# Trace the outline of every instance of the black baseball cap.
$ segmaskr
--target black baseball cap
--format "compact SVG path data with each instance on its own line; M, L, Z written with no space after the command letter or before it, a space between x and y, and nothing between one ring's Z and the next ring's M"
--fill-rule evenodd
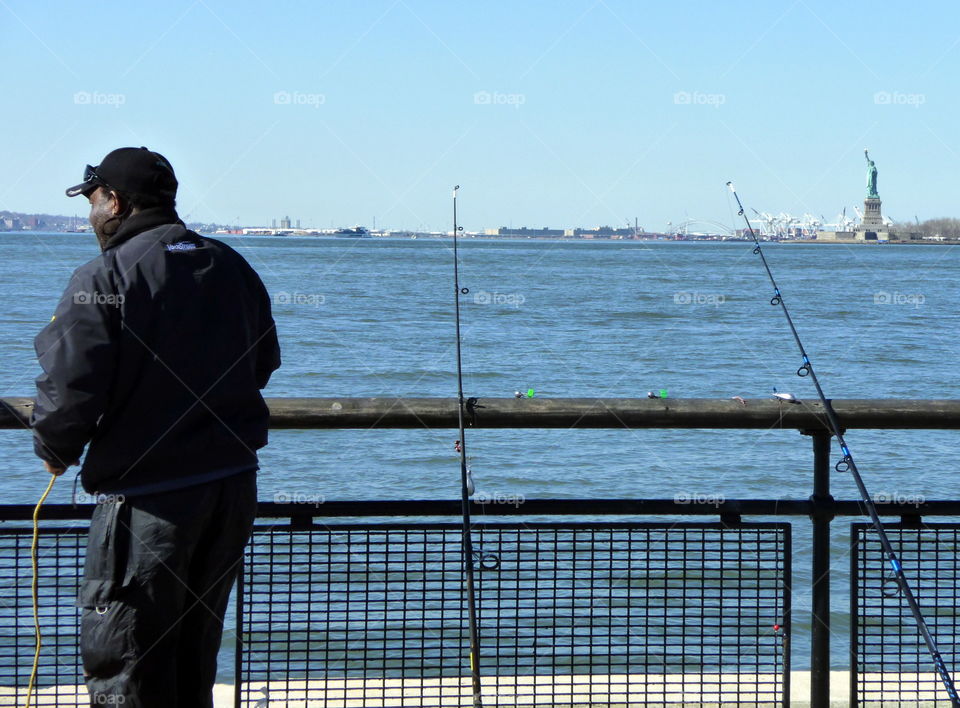
M126 194L175 198L178 186L178 182L170 163L165 157L144 147L124 147L112 151L106 155L98 166L87 165L83 175L84 181L66 190L66 196L71 197L82 195L87 196L98 187L102 186Z

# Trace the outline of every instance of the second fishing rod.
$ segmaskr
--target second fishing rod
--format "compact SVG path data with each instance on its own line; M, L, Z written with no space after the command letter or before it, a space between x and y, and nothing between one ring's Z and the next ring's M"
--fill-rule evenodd
M458 393L458 418L459 438L456 446L460 456L462 527L462 551L464 571L464 590L466 597L469 627L470 662L473 702L474 708L482 708L482 699L479 666L479 635L474 578L474 557L470 508L470 497L473 493L471 476L468 468L465 433L465 414L469 401L464 400L461 343L460 297L469 293L468 288L461 288L459 278L458 233L460 229L457 220L457 196L459 185L453 187L453 239L457 377Z
M902 592L932 659L937 672L954 708L960 708L960 701L953 680L934 638L924 618L916 598L904 573L902 564L891 543L843 435L842 429L830 402L825 395L815 371L794 324L779 287L768 264L759 240L754 231L732 182L727 182L727 186L735 197L739 211L737 216L742 216L755 245L754 253L759 255L774 290L770 303L781 308L802 357L802 362L797 372L798 376L810 378L825 412L830 431L837 440L843 457L836 463L834 469L841 473L849 472L853 478L864 506L877 533L882 548L898 586Z

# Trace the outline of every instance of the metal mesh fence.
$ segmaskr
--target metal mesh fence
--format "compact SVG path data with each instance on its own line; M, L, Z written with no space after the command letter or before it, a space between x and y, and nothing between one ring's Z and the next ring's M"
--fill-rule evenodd
M727 702L749 705L786 705L789 642L790 530L789 524L564 524L481 524L474 531L484 704L493 705L689 704ZM459 527L455 524L346 525L301 528L258 526L248 550L238 607L243 645L238 702L244 706L448 706L472 704Z
M951 706L909 608L895 581L875 530L870 524L852 524L851 619L851 654L854 665L851 674L851 704L856 705L910 705ZM884 525L887 533L943 658L955 681L960 637L960 560L958 556L960 524L924 524L920 526Z
M83 683L78 649L79 612L75 606L86 540L86 524L81 528L44 528L38 544L39 591L39 611L43 640L38 672L37 691L32 706L87 706L90 701ZM24 705L35 652L35 636L32 597L31 530L22 528L0 528L0 705Z

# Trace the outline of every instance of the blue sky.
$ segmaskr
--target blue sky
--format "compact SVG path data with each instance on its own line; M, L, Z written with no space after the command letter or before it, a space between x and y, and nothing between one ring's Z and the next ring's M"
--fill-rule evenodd
M517 3L465 3L394 0L362 2L236 2L172 0L159 4L0 1L0 51L4 128L0 133L0 209L84 215L86 210L62 194L112 147L142 144L166 154L181 180L180 214L193 220L262 225L287 214L309 226L377 225L395 228L448 228L450 186L460 183L460 210L465 228L623 224L635 217L651 231L693 217L735 225L725 181L734 180L745 202L760 211L822 214L830 220L865 197L864 146L877 164L885 214L901 220L960 215L958 204L960 8L956 3L814 2L647 3L606 0Z

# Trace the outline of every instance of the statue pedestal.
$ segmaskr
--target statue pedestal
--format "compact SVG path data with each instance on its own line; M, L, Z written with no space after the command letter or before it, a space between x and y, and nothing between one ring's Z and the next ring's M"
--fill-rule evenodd
M883 221L881 213L881 202L880 198L873 198L869 197L864 200L863 220L858 230L869 230L874 231L882 229L883 225Z
M854 236L855 240L878 241L886 241L891 239L891 235L887 230L883 223L881 212L881 201L879 197L869 197L864 200L864 205L863 218L861 222L856 228Z

